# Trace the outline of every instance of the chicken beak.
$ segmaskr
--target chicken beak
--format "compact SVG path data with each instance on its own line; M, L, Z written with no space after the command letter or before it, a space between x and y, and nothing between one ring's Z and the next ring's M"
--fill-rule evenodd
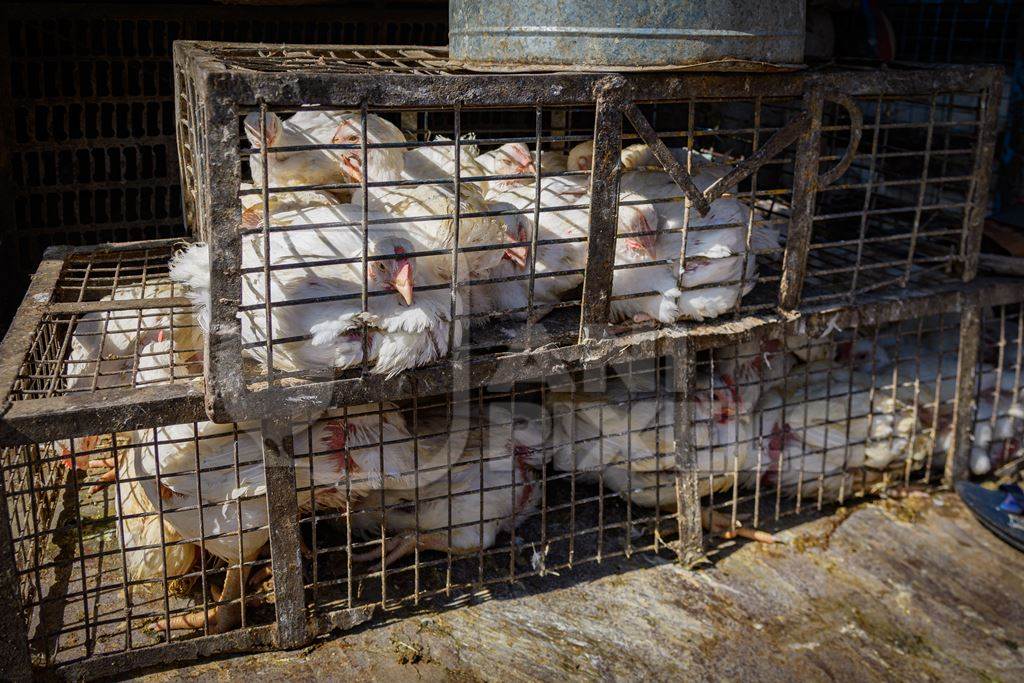
M520 245L522 246L511 247L505 250L504 257L510 260L520 269L526 269L529 256L529 245ZM524 242L528 240L525 228L521 227L514 234L510 229L507 233L509 240L513 242Z
M525 246L513 247L505 250L505 257L512 261L515 265L521 269L525 269L527 266L527 261L529 254L529 247L524 245Z
M577 161L578 170L582 171L586 171L590 170L591 166L591 158L588 156L580 156Z
M537 169L533 156L529 150L525 145L517 144L511 148L511 155L518 166L517 170L518 174L525 175L523 174L536 175Z
M630 225L631 231L637 234L627 240L627 245L632 249L645 255L648 260L654 260L656 257L656 232L651 228L650 224L646 218L642 213L637 213L637 220Z
M358 182L362 182L363 176L360 160L350 155L347 155L342 158L342 171Z
M392 284L396 292L405 305L412 305L414 288L412 268L411 262L405 259L399 261L394 279Z
M242 212L242 227L249 229L253 229L262 227L263 223L262 203L245 209Z
M655 260L655 242L652 235L641 235L626 239L627 246L632 250L641 254L648 260Z

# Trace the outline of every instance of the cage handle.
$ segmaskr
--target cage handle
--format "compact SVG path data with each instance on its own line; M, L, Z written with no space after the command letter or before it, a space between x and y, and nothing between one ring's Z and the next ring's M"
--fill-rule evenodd
M836 91L825 91L824 99L837 103L846 110L850 120L850 139L843 156L835 166L817 178L816 188L820 189L834 182L845 173L854 160L862 136L863 116L860 109L850 96Z
M760 148L748 157L733 166L727 174L713 183L703 192L697 188L691 175L675 158L633 101L624 104L624 113L665 171L679 187L703 217L709 212L711 203L749 176L795 141L811 126L811 115L804 111L777 132ZM855 102L847 95L834 91L824 92L824 98L835 102L847 110L850 120L850 140L844 155L833 168L816 178L816 190L833 182L847 170L853 160L861 138L863 117Z

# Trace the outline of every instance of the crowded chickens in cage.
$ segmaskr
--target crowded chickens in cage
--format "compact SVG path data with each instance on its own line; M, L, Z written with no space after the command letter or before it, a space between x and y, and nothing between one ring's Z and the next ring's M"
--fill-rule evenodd
M242 187L242 295L239 316L244 354L276 371L359 367L389 377L444 359L467 338L469 319L536 322L553 311L577 305L588 260L591 142L546 151L513 141L484 152L473 139L434 138L415 144L394 123L374 114L321 111L246 117L251 183ZM428 554L475 555L504 542L515 549L519 530L565 502L558 481L589 486L633 508L674 514L679 511L681 474L674 428L676 394L654 361L654 381L637 384L633 371L611 372L595 393L560 377L545 396L504 406L498 399L457 412L386 403L321 411L292 421L298 514L320 533L336 533L341 559L305 549L306 563L389 569ZM701 358L688 408L702 522L712 532L764 542L776 540L748 518L765 499L836 501L929 471L950 455L956 370L955 322L929 320L926 334L897 325L814 337L800 334L724 346ZM154 624L160 631L235 628L269 572L267 485L259 423L196 422L127 434L117 457L105 457L93 437L62 444L68 466L101 470L95 486L113 485L126 575L134 587L163 586L179 577L204 576L208 564L223 565L198 610L165 615ZM760 255L779 251L778 228L736 195L718 198L704 217L688 210L677 187L643 144L622 149L611 308L613 322L669 324L710 319L735 311L758 280ZM69 387L149 386L201 374L203 335L211 327L211 245L195 242L172 259L169 282L148 289L116 288L109 300L161 297L185 290L194 312L167 314L157 307L121 317L90 314L77 321L65 366ZM1020 386L983 365L971 458L975 472L991 467L992 443L1020 444ZM673 149L702 191L721 179L729 168L690 150ZM747 506L722 514L721 499L747 502ZM320 531L319 519L327 514L345 522Z
M473 555L514 539L545 512L566 505L558 481L596 488L634 508L675 514L680 498L674 410L676 398L667 364L655 359L610 366L595 386L582 377L547 378L547 393L466 402L458 411L444 398L433 405L423 396L419 408L393 403L333 409L292 420L298 514L313 523L326 514L346 521L317 533L339 533L343 559L326 560L306 550L307 561L356 567L355 572L398 566L426 555ZM819 336L792 334L727 345L699 358L692 393L685 398L692 410L692 443L703 525L713 533L765 542L776 540L749 519L766 501L808 500L820 505L910 482L943 465L951 450L959 333L956 318L935 317ZM101 472L91 492L112 484L127 583L139 591L202 574L210 592L197 610L167 615L153 624L160 630L199 629L215 632L236 627L246 606L267 596L258 586L271 572L267 556L270 520L259 423L170 425L121 435L113 455L92 436L62 443L67 465ZM188 313L156 315L156 307L135 314L146 323L133 338L121 322L111 332L127 359L112 383L148 387L197 373L202 358ZM972 468L983 454L995 459L994 445L1014 450L1023 432L1019 371L1001 370L985 352L978 371L978 408L971 446ZM67 366L92 371L97 363L124 359L95 352L93 359L69 358ZM71 336L72 348L87 348L96 326L89 319Z
M252 184L242 185L243 289L240 313L244 353L264 366L287 371L360 366L388 377L444 358L467 337L466 323L473 318L536 322L552 311L578 304L588 258L591 142L585 140L568 150L532 148L523 142L509 142L483 153L472 132L456 142L437 134L417 142L386 118L370 113L310 110L283 119L272 112L248 114L242 126L251 147L248 158ZM631 145L623 153L611 310L612 322L669 324L682 320L707 320L735 310L758 281L758 255L779 252L780 234L752 208L732 195L717 199L704 217L684 206L682 191L656 163L646 145ZM209 327L210 246L197 242L183 251L172 264L171 279L183 284L199 311L200 328ZM696 166L695 181L702 190L721 178L729 168L695 154L673 150Z

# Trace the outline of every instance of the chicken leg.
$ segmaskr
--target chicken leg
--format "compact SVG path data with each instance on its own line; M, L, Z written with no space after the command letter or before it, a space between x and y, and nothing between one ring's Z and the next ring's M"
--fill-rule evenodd
M772 534L755 529L744 527L737 520L737 526L733 529L730 517L709 508L702 508L702 526L710 532L721 535L725 539L732 539L738 537L745 538L757 542L771 544L777 541Z
M386 541L384 547L384 567L388 566L417 549L421 550L436 550L444 553L451 549L453 553L462 554L474 553L478 548L455 549L449 547L446 532L434 532L420 535L411 534L393 537ZM380 557L380 550L373 549L362 553L352 555L352 561L357 563L370 562Z
M209 633L224 633L237 627L241 622L241 614L242 606L240 600L242 583L246 581L250 570L248 564L241 567L232 567L227 570L223 588L217 601L223 603L205 611L201 610L175 616L166 621L162 619L155 624L157 630L198 630L207 625Z

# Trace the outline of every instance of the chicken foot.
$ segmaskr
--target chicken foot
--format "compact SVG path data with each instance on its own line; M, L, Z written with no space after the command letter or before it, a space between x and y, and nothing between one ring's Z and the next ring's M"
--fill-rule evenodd
M251 589L258 589L261 584L273 576L271 565L269 563L261 565L252 571L245 585ZM222 602L223 590L215 585L210 585L210 592L215 602ZM259 596L250 595L246 599L254 599Z
M708 508L703 508L701 513L702 519L702 525L706 530L719 535L728 540L738 537L745 538L761 543L775 543L776 539L770 533L742 526L738 519L736 528L732 527L731 517Z
M217 602L227 602L206 610L200 610L172 617L168 620L160 619L155 625L156 630L198 630L208 625L209 633L224 633L237 627L241 622L241 612L242 606L240 600L242 583L248 579L250 566L245 565L228 569L225 578L223 589L219 596L214 596Z
M435 532L426 534L397 536L387 540L384 546L384 566L386 567L417 549L421 550L435 550L443 552L450 550L446 532ZM379 558L381 554L377 548L366 552L352 555L352 562L370 562ZM476 552L476 548L460 549L450 549L459 554Z

